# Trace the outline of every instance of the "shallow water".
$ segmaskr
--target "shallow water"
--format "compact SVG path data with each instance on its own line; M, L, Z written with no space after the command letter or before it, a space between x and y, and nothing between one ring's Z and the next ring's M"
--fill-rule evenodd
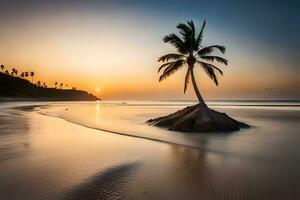
M275 147L280 149L285 147L285 151L292 149L288 155L293 156L294 150L300 142L300 137L299 133L300 127L300 103L294 102L288 104L284 102L210 102L212 108L221 112L225 112L237 120L245 122L253 127L249 129L243 129L237 132L225 133L203 134L191 133L187 134L178 132L169 131L161 128L150 126L145 123L148 119L166 115L176 111L194 103L189 101L181 102L176 101L138 102L96 102L80 104L80 103L52 105L42 107L39 112L47 115L59 117L68 121L74 123L88 127L141 138L153 140L197 148L224 153L234 153L244 155L268 157L277 157L282 155L281 151L275 154L273 153L268 154L268 151L273 151ZM267 146L272 145L271 150ZM283 153L283 157L287 156Z
M275 199L299 199L300 159L300 110L296 103L284 105L272 102L267 105L255 102L237 102L230 102L213 102L213 108L226 113L237 119L252 125L252 128L226 134L219 133L213 134L186 134L168 131L143 124L147 119L167 114L194 102L164 102L75 102L48 104L37 108L8 109L7 107L0 109L0 199L88 199ZM129 135L125 136L103 131L97 129L107 129ZM161 142L152 141L153 137Z

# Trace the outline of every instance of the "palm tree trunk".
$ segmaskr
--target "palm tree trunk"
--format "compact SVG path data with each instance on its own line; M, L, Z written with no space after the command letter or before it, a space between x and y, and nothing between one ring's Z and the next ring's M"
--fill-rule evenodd
M198 88L197 85L194 74L193 66L188 67L190 68L191 72L191 77L194 90L197 97L200 105L207 107L207 106L203 98L202 97Z

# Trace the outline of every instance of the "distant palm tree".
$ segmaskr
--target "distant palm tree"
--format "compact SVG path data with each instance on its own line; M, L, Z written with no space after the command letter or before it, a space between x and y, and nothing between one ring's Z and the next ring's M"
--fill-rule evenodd
M14 67L11 72L11 74L13 77L16 71L16 69Z
M30 76L32 77L32 84L33 82L33 78L35 74L33 73L35 72L30 72Z
M4 71L5 67L6 66L2 65L0 66L2 71Z
M57 87L58 82L55 82L55 90Z
M26 78L30 75L28 74L30 73L26 72L24 74L26 80L28 79Z
M63 83L60 84L60 89L62 89L63 85Z
M23 71L20 75L23 79L25 75Z
M18 73L18 70L15 70L15 74L17 77Z
M223 53L225 52L225 46L215 45L204 47L202 45L203 32L206 22L204 21L202 25L199 33L197 35L193 21L188 21L187 24L180 23L177 27L181 36L181 37L173 33L165 36L162 40L166 43L169 43L173 45L177 51L177 53L171 53L160 57L158 61L165 62L160 67L158 71L164 70L162 74L159 79L160 82L165 79L174 73L185 65L187 65L187 72L185 77L184 90L185 93L190 80L191 79L195 93L199 101L200 105L207 107L201 95L196 82L194 73L194 69L196 64L201 67L214 82L218 86L218 80L215 71L218 71L222 76L223 74L222 70L217 67L212 63L215 61L227 65L228 61L222 57L211 55L212 52L216 49Z
M38 85L40 88L41 84L41 81L38 81L37 83L37 87Z
M8 70L6 70L5 73L9 75L10 74Z
M43 82L43 87L46 88L46 84L47 83Z

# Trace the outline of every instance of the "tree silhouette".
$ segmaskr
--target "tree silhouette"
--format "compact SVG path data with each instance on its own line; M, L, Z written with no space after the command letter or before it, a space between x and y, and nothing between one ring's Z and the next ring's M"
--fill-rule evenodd
M38 85L40 88L41 84L41 81L38 81L37 83L37 87Z
M4 72L9 75L9 71L7 70Z
M4 71L5 67L6 66L2 65L0 66L2 71Z
M16 69L14 67L11 72L11 74L13 77L16 73Z
M32 84L33 82L33 78L35 74L33 73L35 72L30 72L30 76L32 77Z
M55 89L57 89L57 86L58 82L54 82L56 83L53 85L55 85Z
M63 83L60 84L60 89L62 89L63 85Z
M223 75L223 71L213 64L214 61L227 65L228 61L222 57L211 55L214 50L218 50L222 53L226 52L225 51L225 47L218 45L214 45L206 47L202 47L203 32L205 27L206 22L204 21L200 30L200 32L196 35L196 30L193 21L188 21L187 24L180 23L177 27L179 30L179 32L182 37L172 34L166 35L163 39L164 43L169 43L173 45L177 51L177 53L171 53L160 57L157 61L165 63L159 67L158 73L162 70L164 70L158 81L162 81L174 73L181 68L186 65L188 67L187 72L185 77L184 88L185 93L191 79L195 93L197 97L200 104L206 105L201 95L199 90L195 79L194 70L195 66L200 66L214 82L218 86L218 81L217 76L215 72L216 71Z
M21 76L23 79L25 75L23 71L20 76Z
M166 43L169 43L174 46L177 51L176 53L171 53L160 57L157 62L164 62L158 69L158 73L163 70L162 74L159 78L159 81L162 81L184 66L187 66L187 70L184 83L184 91L185 93L191 79L193 88L199 102L197 105L187 107L181 110L166 116L146 121L150 124L167 128L170 130L189 132L228 131L234 131L244 127L249 127L248 125L233 119L224 113L217 112L209 108L206 104L201 95L196 82L194 72L196 66L202 68L211 79L218 85L218 79L216 73L216 71L223 75L222 70L215 65L214 61L227 66L228 62L226 59L219 56L211 55L216 50L220 51L220 53L225 53L225 46L215 45L204 47L202 46L203 33L206 23L205 21L204 21L198 34L196 34L196 30L193 21L188 21L187 24L180 23L177 26L180 36L173 33L165 36L162 40Z
M24 74L26 80L28 79L26 78L30 75L28 74L30 73L26 72Z

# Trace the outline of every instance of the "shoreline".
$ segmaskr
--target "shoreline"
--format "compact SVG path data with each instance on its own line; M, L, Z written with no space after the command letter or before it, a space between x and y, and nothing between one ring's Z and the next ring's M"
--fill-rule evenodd
M82 100L66 99L50 98L25 98L19 97L21 98L9 97L0 97L0 103L5 102L64 102L81 101L85 101L92 102L101 101L100 99L98 100Z

